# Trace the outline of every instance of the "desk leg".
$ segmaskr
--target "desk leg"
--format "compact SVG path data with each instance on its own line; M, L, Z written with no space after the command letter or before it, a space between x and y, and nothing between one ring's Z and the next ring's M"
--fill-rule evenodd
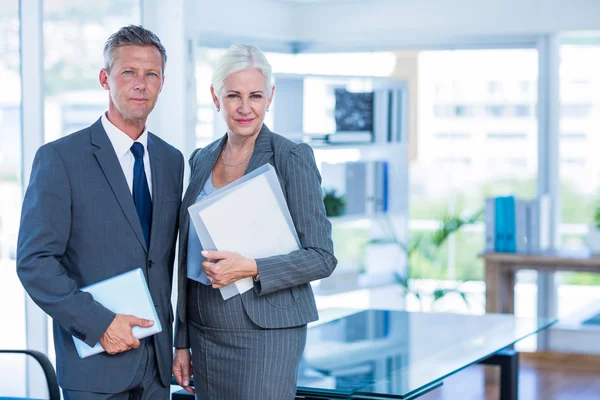
M507 268L501 264L486 261L485 266L486 301L486 313L505 313L514 314L514 296L515 274L514 270Z
M500 271L501 285L502 311L504 313L510 314L514 314L515 296L515 281L516 275L514 270L510 269L506 269Z
M506 268L502 264L486 261L485 266L486 302L486 313L507 313L514 314L514 297L515 273L513 269ZM498 373L497 369L489 367L484 367L484 379L486 384L498 383Z
M513 349L507 348L481 361L480 364L499 366L500 368L500 400L518 400L518 387L519 365L519 357L518 352Z
M486 287L485 291L486 305L485 304L486 313L497 313L501 312L500 285L500 265L489 261L485 261L485 283Z

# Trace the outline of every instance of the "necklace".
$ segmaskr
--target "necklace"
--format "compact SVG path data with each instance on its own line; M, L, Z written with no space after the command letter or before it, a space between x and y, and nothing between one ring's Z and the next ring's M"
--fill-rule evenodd
M221 155L221 163L228 167L234 167L242 164L253 154L253 150L245 156L242 160L236 163L229 163L225 161L224 156L224 151Z

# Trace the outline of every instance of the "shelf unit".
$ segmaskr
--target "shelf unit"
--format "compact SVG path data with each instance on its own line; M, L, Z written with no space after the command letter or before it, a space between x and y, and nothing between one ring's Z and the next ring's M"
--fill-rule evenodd
M350 259L342 252L349 244L335 241L336 232L346 229L368 230L368 240L389 238L389 226L394 232L394 236L403 243L408 242L408 196L409 192L407 127L408 87L405 82L383 78L372 78L360 77L361 80L371 79L371 87L374 93L373 120L373 143L325 143L321 141L307 141L314 151L317 164L322 176L324 188L336 188L339 193L346 193L348 188L360 198L361 188L365 187L364 196L366 203L372 203L361 213L330 218L334 228L334 243L339 263L332 276L321 281L316 287L319 293L331 293L355 289L361 287L392 283L395 272L405 273L407 266L406 256L395 244L368 244L360 259ZM310 78L312 86L320 78L330 86L331 93L327 94L333 96L333 90L344 80L350 81L357 77L339 77L307 75L275 75L276 96L272 106L274 131L296 141L304 141L316 135L304 134L305 113L314 108L314 103L305 108L305 81ZM375 177L373 165L383 162L387 165L387 181L385 187L387 210L382 213L372 204L378 204L371 193L378 193L372 185L381 183L381 174ZM344 170L349 163L365 163L362 177L366 176L366 180L347 179L348 169ZM320 112L315 115L309 115L308 119L314 127L315 118L324 118L325 112ZM390 222L382 225L381 220L385 217ZM356 249L349 248L347 254L354 253ZM314 99L325 104L327 99ZM323 125L332 124L326 120Z

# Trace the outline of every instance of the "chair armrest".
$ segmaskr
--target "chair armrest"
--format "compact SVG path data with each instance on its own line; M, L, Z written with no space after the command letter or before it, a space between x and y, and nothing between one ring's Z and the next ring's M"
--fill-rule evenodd
M38 351L32 350L0 350L0 354L24 354L33 357L41 366L47 382L49 397L50 400L60 400L60 391L57 379L57 377L52 364L45 354Z

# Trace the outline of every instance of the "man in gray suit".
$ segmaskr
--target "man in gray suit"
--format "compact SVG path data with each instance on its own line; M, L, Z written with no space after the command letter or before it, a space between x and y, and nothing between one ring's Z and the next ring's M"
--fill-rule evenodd
M30 296L53 320L58 377L65 399L168 399L171 376L173 315L170 300L175 246L183 182L184 164L181 152L146 130L145 124L163 86L166 52L157 36L140 26L127 26L109 37L104 50L105 65L99 75L100 84L109 92L109 110L91 126L41 147L35 157L29 186L25 195L18 241L17 268L20 279ZM149 327L155 322L132 316L113 313L80 288L137 268L142 268L163 329L159 334L138 341L132 334L132 326ZM83 359L79 358L74 346L73 336L92 346L99 342L107 352Z

